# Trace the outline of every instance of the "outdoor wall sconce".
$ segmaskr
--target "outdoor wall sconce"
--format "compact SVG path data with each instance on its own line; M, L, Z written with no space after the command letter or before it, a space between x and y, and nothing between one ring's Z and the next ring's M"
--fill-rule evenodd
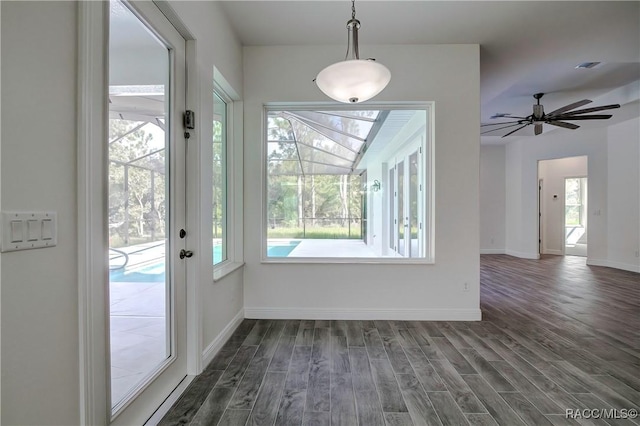
M374 192L378 192L381 188L381 184L380 181L376 180L374 180L372 187L371 187Z

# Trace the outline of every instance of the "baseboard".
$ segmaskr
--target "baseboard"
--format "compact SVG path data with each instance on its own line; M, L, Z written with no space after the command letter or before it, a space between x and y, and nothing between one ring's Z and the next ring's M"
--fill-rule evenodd
M164 417L169 411L172 407L175 402L181 397L183 393L196 376L191 375L187 375L165 400L162 404L154 413L144 424L144 426L157 426Z
M544 252L544 254L555 255L562 255L564 254L562 250L545 249Z
M587 258L586 265L595 266L602 266L607 267L624 270L632 272L640 273L640 265L636 265L623 263L600 259Z
M533 259L538 260L541 256L537 253L533 253L519 252L507 249L505 252L505 254L516 257L520 258L529 259Z
M429 321L481 321L481 309L345 309L305 308L264 308L255 307L244 309L245 318L258 319L283 319L330 320L406 320Z
M210 344L204 349L202 356L202 364L204 368L208 365L237 328L245 317L244 309L241 309Z
M481 247L480 252L480 254L505 254L505 249L482 249Z

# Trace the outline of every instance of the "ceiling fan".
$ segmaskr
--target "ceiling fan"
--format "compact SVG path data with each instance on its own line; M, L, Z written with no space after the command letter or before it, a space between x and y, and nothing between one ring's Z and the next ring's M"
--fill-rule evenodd
M497 126L504 125L503 127L492 128L480 133L484 134L506 129L517 128L502 136L504 138L516 132L525 127L533 124L535 136L543 133L543 123L574 130L581 127L575 124L566 122L576 120L608 119L613 116L609 114L582 115L589 113L613 109L620 108L620 104L614 104L576 110L575 109L592 102L591 100L585 99L565 106L546 114L543 105L540 104L540 100L545 93L537 93L533 95L537 102L533 107L533 112L531 115L524 117L503 113L497 114L490 118L511 118L516 120L497 123L482 124L481 127Z

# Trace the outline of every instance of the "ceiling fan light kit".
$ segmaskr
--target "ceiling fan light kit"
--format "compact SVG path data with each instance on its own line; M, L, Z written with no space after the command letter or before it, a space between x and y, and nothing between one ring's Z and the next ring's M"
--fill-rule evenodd
M497 123L482 124L481 127L505 125L502 127L495 127L480 133L484 134L517 127L501 137L504 138L530 125L534 124L534 134L537 136L543 132L543 124L548 124L568 129L574 130L581 127L567 121L582 120L600 120L612 118L612 114L601 114L583 115L589 113L613 109L620 108L620 104L614 104L576 110L575 109L590 103L593 101L587 99L581 100L557 109L547 114L544 111L544 106L540 104L540 100L544 95L544 93L536 93L533 96L537 103L533 105L533 113L525 117L514 116L509 114L496 114L490 118L512 118L517 120L512 121Z
M359 103L371 99L382 91L390 83L391 74L388 68L371 58L364 60L359 59L358 40L358 31L361 23L355 18L355 0L352 0L352 18L347 22L348 38L348 45L345 60L332 64L321 70L314 80L320 90L334 100L345 103Z

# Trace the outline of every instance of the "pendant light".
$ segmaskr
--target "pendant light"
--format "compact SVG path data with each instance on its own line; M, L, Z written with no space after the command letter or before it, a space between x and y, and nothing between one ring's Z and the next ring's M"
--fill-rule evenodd
M372 98L382 91L390 81L391 74L388 68L371 58L364 60L359 59L358 42L358 30L361 24L355 17L355 0L352 0L352 18L347 22L348 38L348 46L345 60L328 66L319 73L314 81L322 92L334 100L345 103L359 103Z

